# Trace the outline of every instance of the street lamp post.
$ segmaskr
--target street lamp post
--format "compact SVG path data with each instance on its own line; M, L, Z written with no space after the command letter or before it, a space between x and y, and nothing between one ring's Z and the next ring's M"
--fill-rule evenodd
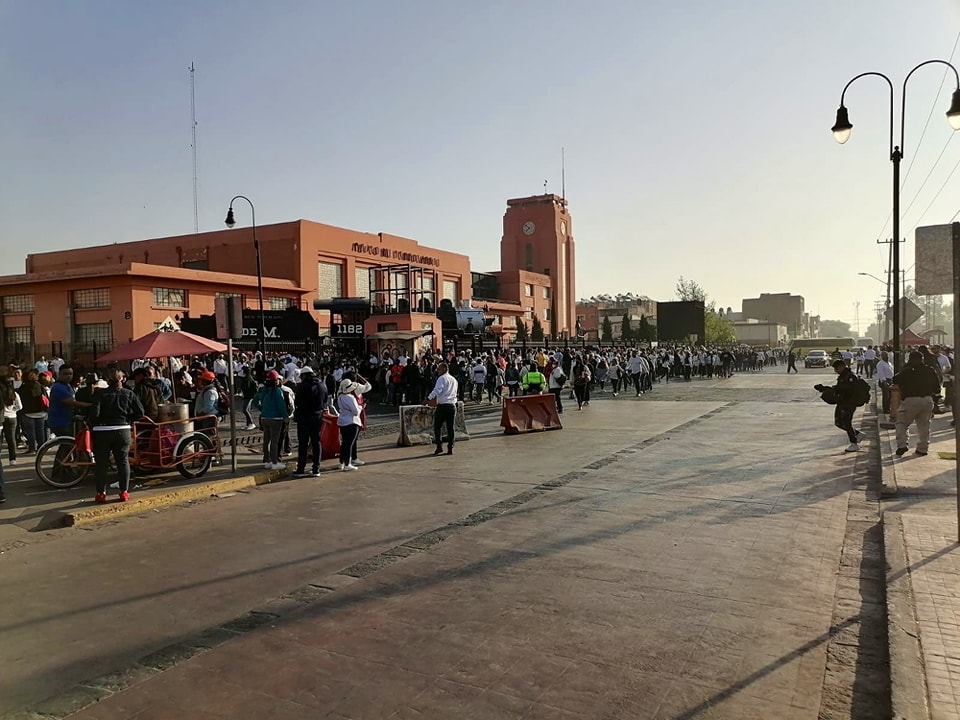
M237 224L234 218L233 205L234 201L241 199L246 201L251 206L253 243L256 257L256 266L260 323L260 332L258 342L258 349L265 353L266 328L263 293L260 248L256 235L255 209L253 204L246 196L240 195L236 195L230 202L225 222L228 228L232 228Z
M894 370L900 369L899 351L900 347L900 261L899 247L900 239L900 163L903 157L905 121L906 86L913 73L921 67L932 64L943 64L954 71L956 87L953 93L950 109L946 113L949 124L955 130L960 129L960 74L952 64L944 60L934 59L917 64L904 78L901 94L900 139L899 145L894 145L894 84L886 75L876 72L867 72L856 75L845 86L841 95L841 102L837 112L835 124L831 129L837 142L843 144L849 139L853 126L849 119L847 109L844 104L845 94L850 85L861 77L874 76L884 78L890 89L889 147L891 161L893 165L893 199L892 220L893 224L892 253L892 278L893 332Z

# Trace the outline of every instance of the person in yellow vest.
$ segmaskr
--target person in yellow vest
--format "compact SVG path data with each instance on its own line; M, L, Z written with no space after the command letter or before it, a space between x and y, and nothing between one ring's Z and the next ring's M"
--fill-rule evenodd
M539 371L536 363L531 363L529 370L522 375L521 382L525 395L540 395L547 382L546 378L543 373Z

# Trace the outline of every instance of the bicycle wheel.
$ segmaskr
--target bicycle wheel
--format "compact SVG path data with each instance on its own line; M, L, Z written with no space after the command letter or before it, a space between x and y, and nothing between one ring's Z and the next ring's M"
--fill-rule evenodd
M174 451L174 455L177 461L177 469L182 476L188 479L195 479L203 476L210 468L213 458L214 443L209 437L199 432L196 432L185 436L178 441Z
M77 450L74 439L67 437L57 437L43 444L38 450L35 461L35 469L38 476L45 483L55 488L62 489L74 487L84 480L89 473L93 465L93 459L89 453Z

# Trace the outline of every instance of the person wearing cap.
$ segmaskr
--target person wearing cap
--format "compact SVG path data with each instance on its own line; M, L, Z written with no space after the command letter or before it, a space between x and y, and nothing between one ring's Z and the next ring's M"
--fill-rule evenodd
M356 444L362 423L361 418L361 408L357 393L362 386L358 383L348 378L344 378L340 382L337 399L337 409L339 413L337 423L341 434L340 453L340 471L347 471L357 470L358 466L352 463L352 459L356 450Z
M304 365L300 372L300 383L296 391L294 420L297 424L298 450L298 457L295 477L320 477L320 463L322 456L320 441L323 414L329 403L329 397L325 383L317 377L310 365ZM312 469L310 473L305 472L308 450L310 450L312 462Z
M897 443L896 454L899 458L906 453L908 448L908 428L916 421L918 436L915 453L922 456L927 455L929 442L930 424L934 409L934 396L940 393L940 382L935 370L925 363L923 354L917 351L912 351L909 356L907 365L893 377L892 382L900 388L901 400L896 419L896 437Z
M857 452L859 448L859 437L862 433L854 429L852 425L853 417L857 407L855 396L858 379L849 368L845 361L841 359L833 361L833 367L837 375L837 382L833 387L837 400L835 412L835 426L845 431L850 442L844 452ZM818 384L813 387L822 393L826 389L824 385Z
M253 398L252 407L260 411L260 424L263 431L263 460L265 469L274 470L286 469L285 463L280 463L280 452L283 433L295 411L295 405L292 392L282 384L279 373L275 370L269 370L266 374L264 384Z
M218 394L215 383L216 381L216 376L211 370L203 370L196 377L195 382L197 389L194 407L194 416L198 417L211 415L215 416L218 414L217 407Z

